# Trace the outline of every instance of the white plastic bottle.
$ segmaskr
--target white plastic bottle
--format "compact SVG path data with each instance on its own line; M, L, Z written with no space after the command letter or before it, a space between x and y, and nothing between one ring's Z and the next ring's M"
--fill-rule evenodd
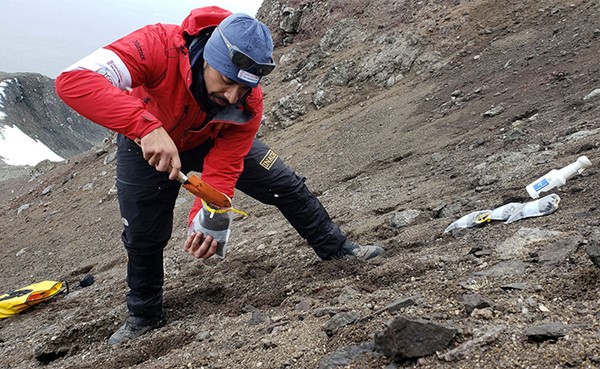
M534 199L538 199L540 193L548 191L556 187L564 186L567 180L577 174L579 174L586 168L592 164L586 156L581 156L574 162L560 169L553 169L543 176L526 186L527 193Z

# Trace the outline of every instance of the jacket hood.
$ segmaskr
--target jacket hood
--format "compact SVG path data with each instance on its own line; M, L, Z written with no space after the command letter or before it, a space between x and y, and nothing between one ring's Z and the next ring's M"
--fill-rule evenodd
M232 14L231 12L222 8L215 6L208 6L210 7L205 7L193 9L190 13L184 20L181 25L181 35L185 40L185 35L194 36L200 33L202 29L209 27L216 27L223 19Z

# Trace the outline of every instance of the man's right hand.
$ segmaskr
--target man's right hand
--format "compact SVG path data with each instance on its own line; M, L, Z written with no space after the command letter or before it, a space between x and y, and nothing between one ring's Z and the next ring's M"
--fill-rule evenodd
M224 258L226 254L228 240L230 236L231 230L232 214L228 211L214 209L202 201L202 207L195 215L188 227L188 238L183 246L185 251L197 257L194 252L198 249L198 253L205 255L206 250L211 249L209 256L215 253L220 257ZM213 244L217 246L214 251L212 249ZM195 237L190 238L191 234ZM191 248L192 252L189 251Z
M176 179L181 169L181 163L176 145L163 127L159 127L140 139L140 145L142 149L144 159L146 159L150 165L154 166L158 172L169 172L169 179L174 180Z
M209 235L205 235L201 232L191 232L188 236L184 243L184 251L189 254L197 258L207 259L217 252L218 241L214 239Z

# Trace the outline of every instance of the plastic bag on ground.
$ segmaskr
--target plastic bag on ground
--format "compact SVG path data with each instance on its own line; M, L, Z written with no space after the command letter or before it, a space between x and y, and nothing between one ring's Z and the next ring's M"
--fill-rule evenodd
M492 212L491 210L483 210L481 211L476 211L468 214L460 218L452 223L445 229L444 233L448 233L453 230L459 228L470 228L480 226L491 221L490 217Z
M522 209L525 204L513 202L501 206L497 208L492 210L491 216L491 220L502 220L504 221L510 218L512 214L516 213Z
M514 213L510 216L506 222L507 224L526 218L543 216L551 214L557 210L559 206L560 201L560 197L556 194L550 194L540 199L526 203L519 211Z

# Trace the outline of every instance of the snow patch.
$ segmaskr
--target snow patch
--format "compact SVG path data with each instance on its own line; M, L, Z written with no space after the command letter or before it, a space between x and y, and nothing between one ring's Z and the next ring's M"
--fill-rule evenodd
M44 160L48 160L57 162L65 160L59 156L42 143L29 137L16 126L11 127L7 126L0 126L0 159L9 165L27 165L34 166Z

